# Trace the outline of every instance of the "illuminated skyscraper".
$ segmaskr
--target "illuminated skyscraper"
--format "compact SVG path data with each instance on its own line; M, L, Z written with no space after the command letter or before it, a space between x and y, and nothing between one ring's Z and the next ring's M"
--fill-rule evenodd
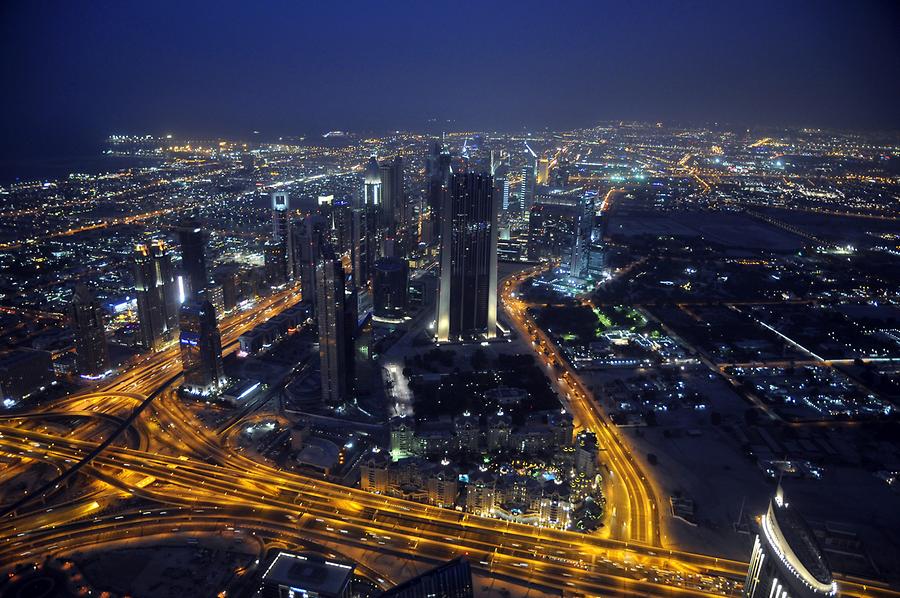
M273 217L273 236L272 241L280 245L282 249L283 260L284 278L286 282L294 279L294 249L293 245L289 197L287 191L276 191L271 194Z
M519 190L519 196L520 206L523 213L528 214L530 211L534 201L535 185L535 172L533 164L529 162L522 168L521 175L521 180Z
M171 257L164 241L155 239L150 245L140 244L135 247L134 276L142 343L145 348L154 351L159 350L166 341L172 340L178 326L178 309L179 301L177 287L171 263Z
M208 283L207 265L205 251L205 235L200 221L193 215L180 222L176 229L181 249L182 263L182 268L187 275L190 285L190 291L195 292L202 290Z
M441 267L437 322L437 337L440 342L475 336L493 338L496 334L497 300L497 213L491 176L486 174L462 173L452 175L450 190L445 199L440 261Z
M364 205L372 207L382 205L382 199L383 185L379 165L375 156L373 154L370 158L366 166L364 176Z
M591 235L593 227L593 196L584 194L576 207L575 227L569 260L570 277L582 279L587 278L590 259L591 243Z
M70 317L74 332L74 337L76 352L76 365L78 373L87 377L96 377L102 375L110 369L109 357L105 334L102 311L99 303L94 295L86 286L79 284L75 289L70 309Z
M341 261L327 250L316 265L317 313L319 336L319 343L321 386L323 402L326 406L336 407L344 404L349 396L347 384L350 372L350 361L348 357L352 352L348 328L348 310L352 307L346 302L356 299L352 296L348 298L345 291L345 274Z
M222 355L221 337L218 329L215 310L211 302L200 294L182 305L180 311L180 347L184 378L184 387L190 392L198 394L211 394L225 383Z
M777 491L760 523L760 531L755 539L748 572L744 585L743 597L750 598L819 598L837 595L837 585L834 580L827 561L812 531L796 510L789 508L779 484Z

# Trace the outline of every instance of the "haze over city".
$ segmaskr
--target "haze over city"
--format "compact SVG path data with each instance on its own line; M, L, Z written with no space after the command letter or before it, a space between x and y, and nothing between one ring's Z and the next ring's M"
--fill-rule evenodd
M799 598L900 597L900 433L900 111L900 12L894 2L674 2L228 3L4 3L0 10L2 102L0 148L0 597L341 597L721 596Z

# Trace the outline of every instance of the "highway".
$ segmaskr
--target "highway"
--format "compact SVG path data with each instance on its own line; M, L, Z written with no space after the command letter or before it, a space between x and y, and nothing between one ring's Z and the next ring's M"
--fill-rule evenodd
M612 524L608 537L549 529L491 519L371 493L287 471L251 459L227 447L216 433L202 423L170 388L181 370L173 348L146 358L97 389L46 406L43 415L49 420L69 414L83 423L71 430L55 425L43 425L41 417L0 417L0 453L12 460L49 463L64 472L81 463L74 477L86 484L80 496L60 498L58 488L28 502L0 520L0 563L28 562L48 553L62 552L150 535L165 537L192 532L240 531L273 541L297 546L309 542L350 547L432 563L465 554L477 570L497 577L520 580L573 595L675 596L738 595L747 563L662 547L656 492L636 461L576 378L559 358L571 405L580 424L596 431L612 474L606 482L622 528ZM296 289L287 289L222 322L224 343L296 301ZM504 302L516 327L534 326L512 293L525 273L502 284ZM839 579L844 596L900 596L887 588ZM535 332L549 350L549 340L535 328Z

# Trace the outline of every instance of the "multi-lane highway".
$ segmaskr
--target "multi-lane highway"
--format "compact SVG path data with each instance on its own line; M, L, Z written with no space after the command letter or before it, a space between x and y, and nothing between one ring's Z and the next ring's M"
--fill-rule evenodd
M532 322L512 293L521 276L504 282L503 297L511 318L525 339L536 336L544 358L552 357L562 370L561 382L580 425L595 431L605 450L610 505L617 511L607 537L516 524L369 493L269 466L229 449L215 432L203 424L166 386L178 377L178 360L173 348L147 358L98 389L48 406L43 416L53 418L67 413L83 423L72 428L43 425L40 417L0 417L0 452L12 460L49 463L64 472L81 463L78 479L86 481L79 496L60 495L58 489L19 507L15 513L0 520L0 563L33 561L41 555L138 537L199 532L240 531L294 546L310 542L362 550L363 554L386 554L433 563L464 554L484 574L527 581L538 586L576 595L736 595L747 564L663 547L657 494L622 440L540 330ZM225 344L297 299L291 288L222 323ZM887 588L842 579L841 589L847 596L900 596ZM130 437L120 433L99 452L100 436L122 427L133 430ZM135 415L138 404L147 406Z

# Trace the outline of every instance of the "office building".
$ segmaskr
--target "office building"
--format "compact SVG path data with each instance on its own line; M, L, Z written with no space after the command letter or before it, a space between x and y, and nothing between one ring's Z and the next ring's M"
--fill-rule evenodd
M205 395L213 393L225 384L225 380L223 365L221 339L217 324L215 310L211 302L201 294L182 304L180 312L180 347L184 378L183 386L188 392Z
M309 215L297 222L295 234L296 248L295 254L296 258L296 274L300 281L302 298L313 306L313 313L315 313L315 267L321 253L325 227L325 223L319 216Z
M583 279L588 278L591 250L591 239L594 217L592 196L587 196L582 197L576 208L574 219L574 229L569 258L569 273L572 278Z
M156 239L149 244L140 244L135 247L134 276L142 344L147 350L158 351L167 342L174 339L178 326L178 307L179 303L178 290L172 266L170 253L164 241Z
M742 595L746 598L819 598L837 595L838 589L825 556L813 532L797 511L786 502L780 484L766 512L760 521L760 530L755 539Z
M283 257L279 258L283 262L278 266L284 269L284 281L291 281L294 277L294 247L292 239L292 229L289 197L287 191L276 191L271 194L272 205L273 231L272 241L280 246Z
M373 285L374 313L376 318L389 319L399 319L405 315L408 303L409 269L407 260L399 258L381 258L375 264L375 269Z
M190 216L180 222L176 229L181 250L182 268L188 279L190 291L194 292L202 290L208 283L207 267L205 249L205 235L200 220L195 216Z
M446 196L449 192L450 178L452 173L450 153L442 147L441 143L436 141L432 146L426 162L427 196L427 201L429 216L429 232L426 236L430 237L432 241L437 241L441 233L442 214Z
M287 267L287 257L284 244L275 240L270 240L265 242L263 247L265 279L266 283L272 287L278 287L287 283L288 279L286 275Z
M467 560L463 557L459 557L402 583L384 592L381 596L387 598L472 598L474 594L474 588L470 566Z
M258 591L259 598L349 598L352 577L356 565L327 558L314 554L300 554L279 550L265 569L261 579L261 585Z
M457 340L471 337L494 338L496 334L497 310L497 213L491 177L487 174L462 173L452 175L450 190L445 199L440 261L440 283L437 318L437 337L439 341Z
M325 406L336 407L343 405L351 395L348 383L352 375L351 365L353 356L352 329L355 324L355 298L352 294L348 297L345 291L345 274L341 261L327 250L324 257L320 259L316 267L316 280L318 316L320 367L322 399Z
M524 214L528 214L534 202L535 186L535 171L533 163L529 162L523 166L521 173L521 178L519 190L519 201L521 210Z
M74 332L74 341L76 352L76 370L84 377L94 378L99 377L110 370L110 362L104 327L103 314L99 303L93 293L84 285L79 284L75 288L70 309L70 319Z
M381 209L386 237L394 242L402 245L401 233L403 232L406 220L405 213L406 205L404 187L404 181L403 158L398 155L393 160L384 162L379 167L381 186Z

